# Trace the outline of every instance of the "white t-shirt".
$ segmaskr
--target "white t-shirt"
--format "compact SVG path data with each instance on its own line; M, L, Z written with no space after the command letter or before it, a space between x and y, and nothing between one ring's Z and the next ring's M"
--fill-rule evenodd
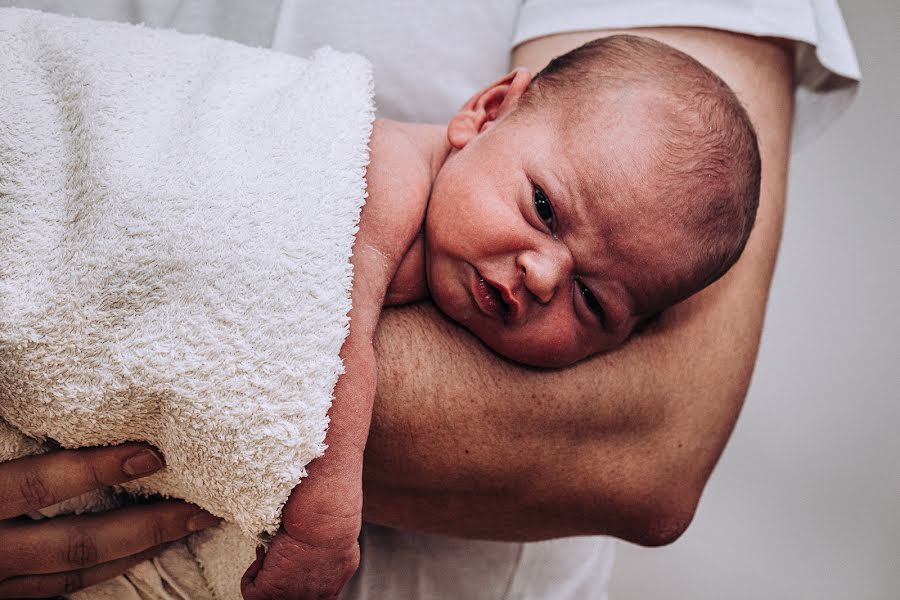
M824 130L850 103L858 88L859 67L836 0L456 0L449 2L406 0L253 0L0 0L0 4L42 9L65 14L175 28L185 33L204 33L305 56L323 44L367 55L375 67L377 101L381 116L421 122L445 122L470 95L508 70L510 49L517 44L549 34L582 30L666 25L699 26L796 40L795 79L797 85L794 142L804 142Z
M323 44L365 55L374 65L379 115L411 121L445 122L471 94L508 70L511 49L520 42L555 33L594 29L665 25L701 26L796 40L795 63L796 99L795 142L807 140L826 128L848 105L856 92L859 69L836 0L455 0L451 2L416 0L182 0L12 0L0 4L50 10L58 13L176 28L185 33L204 33L305 56ZM584 537L529 543L469 541L365 525L361 539L362 566L341 597L345 600L436 598L478 600L605 599L614 554L610 538Z

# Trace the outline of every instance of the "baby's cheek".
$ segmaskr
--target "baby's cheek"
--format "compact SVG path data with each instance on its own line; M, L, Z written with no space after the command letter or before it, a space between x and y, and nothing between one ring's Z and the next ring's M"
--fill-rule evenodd
M585 350L577 331L572 328L561 327L556 329L549 335L544 347L549 359L553 361L553 366L563 366L571 364L579 360L584 357Z
M586 353L577 331L573 328L564 324L553 324L520 331L505 340L505 345L508 349L510 358L529 365L550 368L570 365L584 357Z

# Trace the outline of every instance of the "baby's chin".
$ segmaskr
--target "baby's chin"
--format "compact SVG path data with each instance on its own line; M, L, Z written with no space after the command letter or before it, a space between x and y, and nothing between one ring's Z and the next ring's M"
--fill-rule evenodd
M562 348L543 346L538 343L525 343L513 341L491 339L491 335L482 335L478 332L470 329L483 343L495 353L508 360L530 367L550 369L556 369L570 366L593 355L598 352L589 352L580 348L566 347Z
M581 356L575 358L553 354L545 354L529 352L523 353L515 351L511 352L506 352L492 348L495 353L508 360L530 367L549 369L556 369L570 366L588 357L590 355Z

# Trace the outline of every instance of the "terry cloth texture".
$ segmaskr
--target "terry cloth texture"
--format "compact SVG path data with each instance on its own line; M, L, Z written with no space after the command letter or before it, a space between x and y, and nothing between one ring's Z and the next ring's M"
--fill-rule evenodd
M364 58L322 48L308 60L203 36L0 8L0 461L54 446L77 447L144 439L163 450L168 468L128 489L186 499L237 525L245 535L260 538L277 530L281 507L313 458L322 455L332 390L343 368L338 354L348 329L352 272L349 259L364 198L368 145L374 115L371 67Z

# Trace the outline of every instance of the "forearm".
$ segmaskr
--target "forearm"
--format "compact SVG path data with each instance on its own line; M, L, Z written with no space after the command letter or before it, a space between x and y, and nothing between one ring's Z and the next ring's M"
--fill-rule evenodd
M364 516L368 520L405 528L491 539L534 539L600 532L647 544L665 540L668 532L682 529L736 418L749 376L741 367L712 373L701 366L716 361L705 352L687 356L681 347L690 336L689 327L666 320L659 332L649 332L619 352L558 372L533 371L501 363L475 341L423 308L385 315L376 348L383 357L390 343L390 361L416 365L401 377L380 359L378 397L367 449ZM440 348L430 350L416 340L428 340L440 336ZM744 352L755 352L756 340L748 337Z
M499 361L470 337L422 306L394 311L384 316L377 338L379 385L366 462L365 516L368 520L401 527L496 539L532 539L574 534L606 533L643 543L662 543L678 535L689 522L704 485L735 423L752 373L781 229L792 109L789 56L777 44L721 32L671 29L649 32L688 51L718 72L738 92L758 130L763 160L762 194L757 224L743 257L727 276L701 294L667 312L655 326L617 351L558 372L527 370ZM551 53L539 40L519 53L518 60L533 63ZM585 32L584 41L598 35Z

